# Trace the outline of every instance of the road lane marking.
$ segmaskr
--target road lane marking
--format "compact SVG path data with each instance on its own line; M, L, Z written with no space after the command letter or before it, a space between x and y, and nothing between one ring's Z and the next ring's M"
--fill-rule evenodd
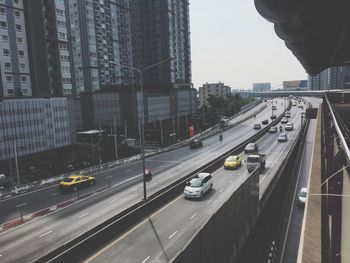
M142 262L143 263L147 262L150 258L150 256L146 257Z
M53 196L53 197L58 195L61 194L57 192L57 193L52 194L51 196Z
M175 236L178 231L176 231L170 235L169 238L170 239L174 236Z
M212 202L212 199L211 199L206 203L209 204Z
M139 177L143 176L143 174L139 174L135 176L134 176L119 183L115 184L112 186L113 188L121 185L125 183L133 180Z
M220 193L223 192L224 188L222 188L221 190L220 188Z
M16 208L22 207L27 205L27 203L24 203L17 205Z
M79 216L79 218L81 218L89 214L89 212L88 212L86 213L85 213Z
M190 218L191 219L195 218L197 215L197 213L193 214Z
M53 230L52 232L51 230L39 236L39 238L41 238L53 232Z
M109 179L113 177L112 176L109 176L105 177L105 179Z
M107 202L109 203L109 204L117 200L117 198L116 198L114 199L113 199Z

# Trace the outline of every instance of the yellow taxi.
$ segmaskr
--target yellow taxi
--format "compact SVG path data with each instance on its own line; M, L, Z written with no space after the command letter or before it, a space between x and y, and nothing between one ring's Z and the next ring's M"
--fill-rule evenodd
M241 165L241 158L240 156L232 155L227 158L226 159L224 163L224 168L229 169L235 169Z
M81 188L88 186L92 186L95 185L96 182L94 177L93 176L73 175L62 180L59 184L59 186L60 190L67 191L76 191Z

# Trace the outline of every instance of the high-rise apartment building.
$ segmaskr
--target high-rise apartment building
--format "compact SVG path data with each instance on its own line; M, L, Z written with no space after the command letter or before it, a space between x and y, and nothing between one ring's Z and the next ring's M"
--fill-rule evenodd
M23 0L17 0L10 1L4 0L0 0L0 78L0 97L25 96L31 96L32 92L31 79L29 69L28 53L26 33L26 26L24 17Z
M340 67L334 67L326 69L320 73L314 76L309 76L309 89L314 90L323 90L342 89L346 89L350 87L350 66L342 66Z
M174 58L173 60L148 69L144 74L144 85L147 90L166 91L170 88L185 87L191 87L191 64L190 41L189 14L189 0L130 0L131 4L132 30L134 62L135 67L142 68L152 65L170 58Z
M40 96L52 96L73 95L74 91L73 86L71 60L72 60L69 43L70 39L69 34L69 24L67 6L68 0L23 0L26 20L30 63L30 70L32 78L33 90L33 95Z
M84 91L90 92L99 90L103 88L109 88L115 86L119 86L132 85L134 71L114 65L113 62L126 65L133 66L133 61L131 39L130 10L129 5L129 0L70 0L68 5L70 19L72 47L74 66L74 71L77 94Z

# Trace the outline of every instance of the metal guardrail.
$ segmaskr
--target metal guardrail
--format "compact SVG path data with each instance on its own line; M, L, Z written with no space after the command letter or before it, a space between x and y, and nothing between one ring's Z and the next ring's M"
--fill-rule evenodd
M333 110L333 107L330 102L328 98L327 94L324 94L325 101L331 115L332 120L335 130L340 141L340 143L344 152L345 157L347 161L347 163L350 167L350 151L345 139L339 126Z
M182 192L187 181L200 172L213 172L222 166L223 161L228 155L241 153L246 145L246 144L257 140L266 134L270 127L278 123L284 115L282 113L279 117L250 138L246 140L233 149L225 153L187 175L181 178L164 188L149 196L149 199L145 201L141 201L86 232L80 236L69 241L58 248L36 260L36 262L76 262L80 260L82 251L92 251L102 246L112 239L119 235L136 223L156 210L177 196ZM290 110L291 106L290 103L286 110Z

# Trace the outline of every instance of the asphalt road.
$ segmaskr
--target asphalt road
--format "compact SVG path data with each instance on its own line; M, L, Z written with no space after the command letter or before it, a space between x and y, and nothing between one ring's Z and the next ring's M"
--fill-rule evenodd
M138 161L93 175L96 177L97 184L95 186L81 190L77 193L61 193L56 185L3 200L0 200L0 224L19 217L22 213L24 216L39 210L47 208L60 203L64 202L77 196L96 191L96 190L110 186L117 186L121 185L128 186L132 183L139 183L142 178L142 162ZM187 173L190 168L202 166L201 158L203 153L208 151L208 147L221 148L221 146L218 142L218 137L214 136L203 141L204 145L203 149L191 150L187 147L180 148L170 152L164 153L146 160L147 165L155 176L162 173L171 168L177 166L179 172ZM255 133L249 126L249 133L245 135L243 139L239 138L239 140L235 139L232 144L227 144L227 139L234 139L234 136L243 134L241 131L251 124L251 120L228 130L223 133L225 145L223 149L228 150L236 145L243 140ZM230 121L230 123L235 123L245 118L262 105L260 104L255 108L245 113L238 116ZM268 115L271 110L270 106L256 116L256 122L269 117ZM224 151L215 151L209 157L213 159ZM115 189L111 191L111 195L116 194ZM188 162L194 158L198 161ZM181 166L187 167L187 169L181 169Z
M0 234L0 258L2 262L31 262L41 255L46 253L97 225L140 200L142 196L141 173L137 174L141 169L141 161L125 166L116 168L111 171L98 175L96 188L106 186L109 180L112 187L48 215L33 220L21 226ZM147 166L151 167L154 174L153 180L147 184L148 192L152 193L174 181L226 151L232 148L247 138L256 133L252 128L253 124L269 117L271 113L271 107L259 113L256 118L241 124L229 130L224 133L224 141L220 143L219 138L215 136L204 141L204 148L195 150L191 150L187 147L163 154L147 159ZM76 193L60 195L55 186L47 189L12 199L0 203L14 206L25 202L29 205L22 206L21 210L27 207L36 207L35 201L40 204L44 203L44 207L61 202L76 195ZM80 194L93 189L82 190ZM278 107L279 112L283 111L283 107Z
M87 258L85 262L131 262L135 263L158 262L169 262L186 244L191 238L213 214L233 193L249 175L244 163L241 167L232 171L221 168L213 173L214 185L213 190L211 191L200 200L187 200L181 195L171 202L120 237L113 241L107 246ZM277 141L278 134L267 134L257 142L261 153L267 154L267 165L264 173L259 177L262 184L266 185L270 182L269 178L273 178L276 170L284 159L300 130L300 109L293 107L291 119L294 123L294 131L288 132L289 138L288 142L281 143ZM245 156L243 152L241 156Z

